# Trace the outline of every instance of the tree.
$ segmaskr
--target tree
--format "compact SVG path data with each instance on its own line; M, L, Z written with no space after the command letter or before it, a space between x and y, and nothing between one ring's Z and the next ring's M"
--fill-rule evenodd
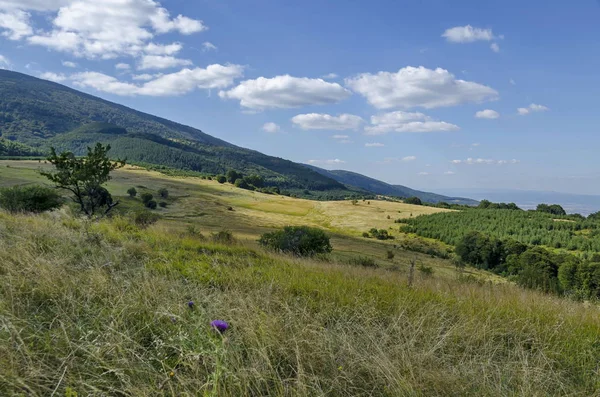
M136 197L137 193L137 189L136 191L135 187L132 187L128 189L127 192L131 198L132 198Z
M563 208L563 207L557 204L550 205L546 204L539 204L536 209L536 211L549 213L555 215L566 215L566 211Z
M222 175L219 175L217 178L218 183L222 184L226 182L227 180L226 176Z
M59 208L63 203L61 196L53 189L42 186L15 186L13 187L0 189L0 207L6 210L14 213L19 212L27 212L40 213L46 211L50 211Z
M141 194L141 198L143 203L146 204L150 201L153 200L153 195L150 193L149 193L146 192Z
M149 200L149 201L145 203L145 206L150 209L156 209L157 207L157 202L154 200Z
M78 158L71 152L64 152L58 155L53 147L47 160L56 167L54 172L40 172L59 188L67 190L73 193L72 200L79 205L81 212L91 217L101 210L103 215L108 214L119 202L114 202L110 193L102 185L111 179L110 173L126 164L124 160L111 161L107 154L110 149L110 145L104 147L101 143L97 143L94 149L88 147L88 152L86 156Z
M244 179L248 184L257 187L255 188L260 188L264 186L264 180L261 176L254 174L255 175L250 175L244 178Z
M407 204L420 205L422 205L422 202L420 198L416 197L411 197L406 199L403 201Z
M168 190L165 188L160 188L158 191L159 196L164 199L168 198L169 194Z
M242 178L242 174L232 169L229 169L226 175L228 183L234 184L238 178L239 179Z

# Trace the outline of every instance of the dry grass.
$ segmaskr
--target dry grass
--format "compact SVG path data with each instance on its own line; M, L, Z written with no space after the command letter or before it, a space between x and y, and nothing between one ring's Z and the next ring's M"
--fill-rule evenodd
M513 287L417 275L415 286L408 289L404 273L273 255L241 245L221 246L185 232L168 221L142 231L120 218L89 225L62 212L39 216L11 216L0 214L0 395L117 395L314 396L555 395L586 396L598 393L599 309ZM223 339L209 330L208 322L217 317L231 322L232 326ZM193 311L185 303L195 301Z

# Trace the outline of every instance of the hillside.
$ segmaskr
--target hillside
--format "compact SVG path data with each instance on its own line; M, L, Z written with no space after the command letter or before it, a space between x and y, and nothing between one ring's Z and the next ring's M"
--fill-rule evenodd
M326 170L318 167L308 166L312 169L343 184L353 186L382 195L394 196L406 198L411 197L418 197L423 201L429 203L447 202L447 203L467 205L477 205L478 201L460 197L450 197L432 193L415 190L401 185L393 185L353 172L342 170Z
M600 325L597 307L522 289L475 268L457 269L453 262L402 248L414 238L393 230L396 240L380 241L359 237L366 227L392 228L395 222L388 215L410 218L419 214L456 212L392 202L320 202L257 193L198 178L179 178L131 167L116 171L107 188L122 202L119 216L93 223L79 218L68 208L42 215L9 214L0 209L0 395L117 395L298 396L597 395L598 336ZM286 224L307 224L325 229L332 237L333 252L325 258L301 259L266 251L256 246L257 235ZM155 194L160 187L169 189L168 207L155 210L163 218L146 229L136 225L127 213L141 206L140 199L125 197L127 187ZM0 161L0 185L42 182L36 161ZM211 320L225 320L231 326L222 336L210 329ZM411 260L418 266L411 287L407 286ZM233 240L222 240L214 232L233 230ZM377 265L361 265L366 257Z

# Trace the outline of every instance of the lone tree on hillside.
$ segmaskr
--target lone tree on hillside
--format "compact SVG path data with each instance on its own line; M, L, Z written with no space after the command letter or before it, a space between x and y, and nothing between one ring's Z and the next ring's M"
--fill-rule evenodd
M110 145L104 147L101 143L97 143L93 150L89 146L87 156L77 158L72 152L64 152L58 155L53 147L47 160L56 167L54 172L40 172L59 188L67 190L73 193L72 200L79 205L81 212L85 213L90 218L99 212L103 215L108 214L119 202L115 202L107 189L101 186L111 179L110 173L114 170L125 166L125 160L110 161L107 154L110 149Z
M128 189L127 192L129 195L129 196L133 198L136 197L137 193L137 189L136 191L135 187L132 187Z
M410 197L406 199L405 198L404 203L409 204L418 205L422 205L422 202L420 198L418 197Z

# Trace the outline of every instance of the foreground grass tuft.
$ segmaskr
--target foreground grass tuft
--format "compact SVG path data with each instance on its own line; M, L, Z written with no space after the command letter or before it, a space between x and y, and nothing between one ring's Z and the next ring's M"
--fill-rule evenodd
M0 214L0 395L63 395L74 392L80 395L195 395L240 396L275 395L293 396L502 395L594 395L600 387L598 368L600 357L598 309L504 285L421 277L408 289L405 275L380 269L284 257L244 247L241 243L224 244L189 233L175 232L160 222L142 230L123 217L90 224L61 213L33 216ZM231 326L222 336L211 329L211 320L225 319Z

